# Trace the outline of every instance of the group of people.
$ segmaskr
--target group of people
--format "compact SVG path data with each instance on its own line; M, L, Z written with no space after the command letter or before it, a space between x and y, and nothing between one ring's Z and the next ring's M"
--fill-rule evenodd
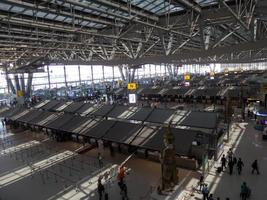
M221 161L221 166L217 168L217 172L219 173L221 172L228 167L229 171L229 174L232 175L234 171L234 167L236 166L237 171L238 175L241 175L244 165L244 163L241 158L239 158L237 159L234 155L232 150L231 147L227 153L227 155L226 157L224 153L223 155L220 161ZM200 177L199 186L200 186L199 190L202 192L203 196L203 200L215 200L212 194L209 192L208 185L204 183L204 177L202 176ZM246 182L243 182L241 186L240 196L242 200L245 200L250 197L251 193L251 189L248 187ZM258 161L256 160L254 160L251 165L252 170L251 171L252 175L253 174L256 172L258 174L260 174L259 170ZM220 200L220 196L219 198L218 196L216 200ZM230 200L230 198L226 198L226 200Z
M123 200L128 200L127 186L125 180L125 169L124 165L121 165L118 170L117 178L118 182L118 187L119 185L121 198ZM108 194L105 190L105 188L103 184L102 183L102 179L101 176L98 180L98 184L97 188L98 192L99 200L103 200L103 196L104 198L104 200L108 200L109 199L109 195Z
M201 191L203 195L203 200L215 200L215 197L214 199L212 192L211 194L208 188L208 184L204 183L204 176L202 176L200 177L199 186L200 187L199 190ZM221 200L220 197L217 197L216 200ZM224 200L230 200L230 198L228 197Z
M228 161L229 174L232 175L233 173L234 166L236 165L238 174L241 175L244 164L241 158L238 159L238 161L236 157L235 158L232 150L231 147L227 153L227 159L224 153L221 159L221 170L226 169L227 167L226 165ZM255 171L258 175L260 174L258 165L258 161L256 160L254 160L251 165L252 169L251 173L254 174Z
M238 175L241 175L244 164L241 158L240 158L237 160L233 153L231 147L227 153L227 159L225 155L222 156L221 161L221 170L228 168L226 164L228 163L229 173L231 176L233 173L233 171L235 164L237 169ZM243 182L241 186L240 196L242 200L245 200L250 197L251 193L251 189L248 187L246 182ZM255 172L259 175L260 174L259 170L258 161L256 160L254 160L251 165L252 170L251 171L252 174L256 173Z
M104 196L104 200L108 200L109 198L107 191L106 193L105 190L104 185L103 185L101 180L103 179L99 178L98 181L97 189L98 191L99 200L103 200L102 199Z

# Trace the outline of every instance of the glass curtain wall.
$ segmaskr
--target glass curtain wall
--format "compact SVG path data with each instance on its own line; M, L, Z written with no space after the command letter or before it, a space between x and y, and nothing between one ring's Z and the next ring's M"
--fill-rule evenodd
M33 82L33 89L35 90L40 89L57 88L69 86L77 86L81 84L88 84L106 82L111 82L115 83L119 80L121 80L121 75L118 66L110 67L112 66L92 65L71 65L65 66L65 71L63 65L56 65L54 66L44 67L44 72L40 73L34 73ZM187 72L194 74L206 74L213 70L215 73L222 72L227 68L229 71L238 70L267 70L267 62L264 63L255 63L233 64L221 64L199 65L170 65L169 68L175 76L184 74ZM158 78L169 75L169 72L165 64L158 65L152 64L141 65L136 71L135 74L135 80L146 78L153 78L158 77ZM3 70L0 70L0 93L7 93L8 91L5 74ZM25 86L27 83L27 74L24 74ZM14 75L10 74L9 76L14 83ZM48 74L50 74L50 88L49 83ZM125 68L123 70L126 77L126 72ZM66 73L66 79L64 78Z
M267 63L265 62L263 63L249 63L233 64L221 64L222 70L227 69L230 71L243 70L243 71L254 70L266 70L267 68Z
M81 83L86 84L91 84L92 82L92 76L91 69L91 65L80 65L80 71L81 79Z
M4 71L0 69L0 94L7 93L8 91L7 85L6 78Z

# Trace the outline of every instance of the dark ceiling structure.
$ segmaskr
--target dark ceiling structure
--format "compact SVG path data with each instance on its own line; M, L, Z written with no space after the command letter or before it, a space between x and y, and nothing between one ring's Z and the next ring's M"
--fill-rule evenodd
M33 0L1 0L0 5L0 60L1 66L6 66L10 69L17 69L36 68L45 64L76 64L125 65L133 67L148 63L181 64L233 63L252 62L264 62L267 58L266 50L267 42L267 2L263 0ZM33 64L38 60L40 64Z

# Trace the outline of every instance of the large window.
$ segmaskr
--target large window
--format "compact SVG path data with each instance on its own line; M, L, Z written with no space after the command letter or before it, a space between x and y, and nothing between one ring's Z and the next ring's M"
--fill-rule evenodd
M6 79L4 71L3 72L0 68L0 93L2 94L3 93L7 93L8 92Z
M79 82L79 75L78 66L76 65L67 65L69 66L65 66L66 70L66 76L67 82L71 84L72 85L71 83L74 82Z
M65 82L64 73L64 66L60 65L56 66L51 66L49 67L50 73L50 82L53 83L63 83Z
M103 76L102 65L93 65L93 74L94 82L99 82L103 81Z
M32 85L34 90L41 89L45 89L49 88L49 84L48 77L47 67L44 67L44 72L40 73L34 73L33 76ZM50 70L51 72L51 69Z
M104 74L105 80L111 81L113 78L113 70L111 66L104 66Z
M81 78L82 82L90 80L92 80L91 69L91 65L81 65L80 68Z
M114 67L114 79L121 79L121 75L118 67Z

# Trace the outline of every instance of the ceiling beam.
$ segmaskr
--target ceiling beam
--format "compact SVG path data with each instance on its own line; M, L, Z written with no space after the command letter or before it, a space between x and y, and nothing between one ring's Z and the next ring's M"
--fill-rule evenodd
M115 8L121 10L125 12L129 12L129 8L126 6L121 3L123 2L118 2L114 3L116 2L109 0L96 0L96 2ZM155 21L158 21L159 18L155 15L148 14L145 12L138 9L136 9L132 7L131 8L130 12L139 16L142 17Z
M211 57L212 56L220 56L224 54L227 54L239 52L252 50L256 50L266 48L267 44L267 39L263 39L265 40L260 40L255 42L251 42L229 46L223 47L219 47L211 49L198 51L193 51L195 52L190 51L182 53L170 55L168 56L153 56L134 59L117 59L111 60L107 62L103 61L92 61L86 64L99 65L106 65L108 66L128 64L129 65L137 65L157 63L159 64L162 63L181 63L182 60L194 59ZM56 63L58 62L56 61L51 61Z
M174 0L170 1L174 4L178 4L177 3L182 5L186 7L187 8L191 9L196 12L199 13L201 13L201 8L198 4L191 0Z
M89 29L81 29L74 27L65 25L53 24L47 22L35 21L32 20L15 17L11 17L6 19L5 20L4 18L2 22L6 22L5 23L10 25L11 24L29 27L32 27L41 29L59 31L67 33L77 34L79 33L81 34L94 36L103 37L114 39L118 39L119 37L111 34L103 34L95 30ZM135 42L139 42L142 40L129 38L121 37L120 38L122 40L127 40ZM0 15L0 17L5 17L5 15Z
M17 7L29 9L33 11L33 13L36 12L41 11L46 13L53 14L58 16L62 16L72 18L88 21L102 24L107 25L118 26L122 26L122 24L120 25L110 21L104 20L100 18L93 17L89 17L89 15L80 15L76 13L74 13L66 12L62 10L57 10L49 7L42 6L38 4L34 5L33 3L28 3L23 1L15 0L4 0L2 1L8 3L11 5L17 6ZM35 15L37 16L32 16L34 17L39 16ZM20 14L24 14L24 11L23 13Z
M234 12L230 6L228 6L226 2L224 1L226 0L219 0L228 10L237 21L245 30L249 31L249 28L247 24L244 23L246 22L243 22L241 18Z

